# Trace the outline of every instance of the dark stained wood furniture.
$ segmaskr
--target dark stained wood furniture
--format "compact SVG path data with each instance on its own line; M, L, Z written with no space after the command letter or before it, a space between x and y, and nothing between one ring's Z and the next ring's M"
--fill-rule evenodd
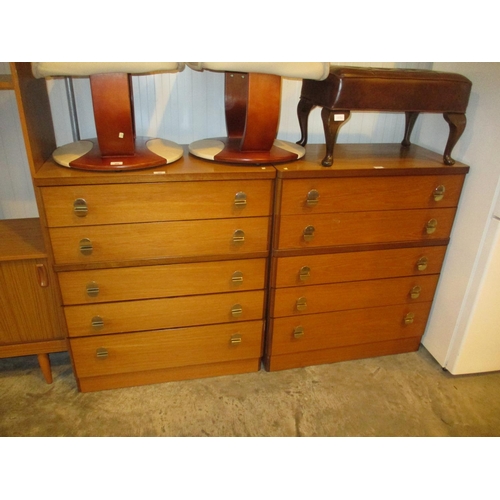
M469 79L459 74L431 71L407 69L388 69L345 67L332 67L330 74L325 80L320 81L304 79L297 111L301 132L301 139L296 143L303 146L307 143L307 129L309 112L317 105L323 108L321 113L326 141L326 154L321 162L323 166L332 166L334 159L334 149L339 129L348 119L352 111L406 112L406 123L402 147L410 146L410 136L419 113L442 113L450 128L449 136L443 156L443 162L447 165L453 165L454 161L451 157L452 151L463 132L466 125L465 113L468 103L472 84Z

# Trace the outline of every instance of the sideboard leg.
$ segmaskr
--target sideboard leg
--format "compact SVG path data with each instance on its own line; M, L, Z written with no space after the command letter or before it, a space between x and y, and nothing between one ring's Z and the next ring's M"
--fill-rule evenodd
M48 384L50 384L53 382L51 368L50 359L48 354L44 353L45 354L39 354L37 355L40 368L45 379Z

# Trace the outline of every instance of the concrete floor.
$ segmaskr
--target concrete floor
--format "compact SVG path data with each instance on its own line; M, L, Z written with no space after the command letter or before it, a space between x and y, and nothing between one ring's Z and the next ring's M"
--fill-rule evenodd
M0 436L322 436L326 437L357 436L500 436L500 372L463 376L452 376L440 367L422 346L418 352L269 373L262 371L250 374L177 382L83 394L78 392L67 353L51 355L54 379L53 385L46 384L38 368L36 357L0 359Z

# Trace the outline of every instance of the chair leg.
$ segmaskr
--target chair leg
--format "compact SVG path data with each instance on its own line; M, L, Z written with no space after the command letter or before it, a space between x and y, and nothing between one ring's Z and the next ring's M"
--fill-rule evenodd
M46 382L50 384L53 382L49 355L45 353L41 354L38 354L37 356L40 368L44 377Z
M448 140L445 149L443 157L443 162L447 165L452 165L456 162L451 157L451 153L454 147L463 133L465 129L466 125L466 118L465 114L461 113L444 113L443 115L445 119L449 125L450 131Z
M332 165L334 160L333 161L334 148L340 127L350 118L350 111L346 110L337 110L333 111L327 108L323 108L321 114L324 129L326 144L326 154L322 162L322 166L328 167Z

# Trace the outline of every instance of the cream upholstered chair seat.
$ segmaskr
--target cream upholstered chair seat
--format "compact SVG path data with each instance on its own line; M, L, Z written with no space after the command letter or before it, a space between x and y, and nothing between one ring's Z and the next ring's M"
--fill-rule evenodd
M305 154L305 149L299 145L276 139L278 130L281 101L281 77L322 80L328 77L330 66L327 62L302 63L298 62L196 62L187 64L190 68L200 71L207 70L225 73L225 112L227 137L198 140L189 145L189 152L198 157L213 161L240 164L254 164L281 163L297 160Z
M91 88L97 137L85 140L80 140L57 148L53 155L54 160L62 166L82 169L99 171L139 169L159 166L171 163L182 157L183 153L182 147L174 142L163 139L136 136L133 106L131 75L139 75L166 72L178 72L184 70L184 63L172 62L35 62L31 64L33 73L36 78L67 76L90 77Z

